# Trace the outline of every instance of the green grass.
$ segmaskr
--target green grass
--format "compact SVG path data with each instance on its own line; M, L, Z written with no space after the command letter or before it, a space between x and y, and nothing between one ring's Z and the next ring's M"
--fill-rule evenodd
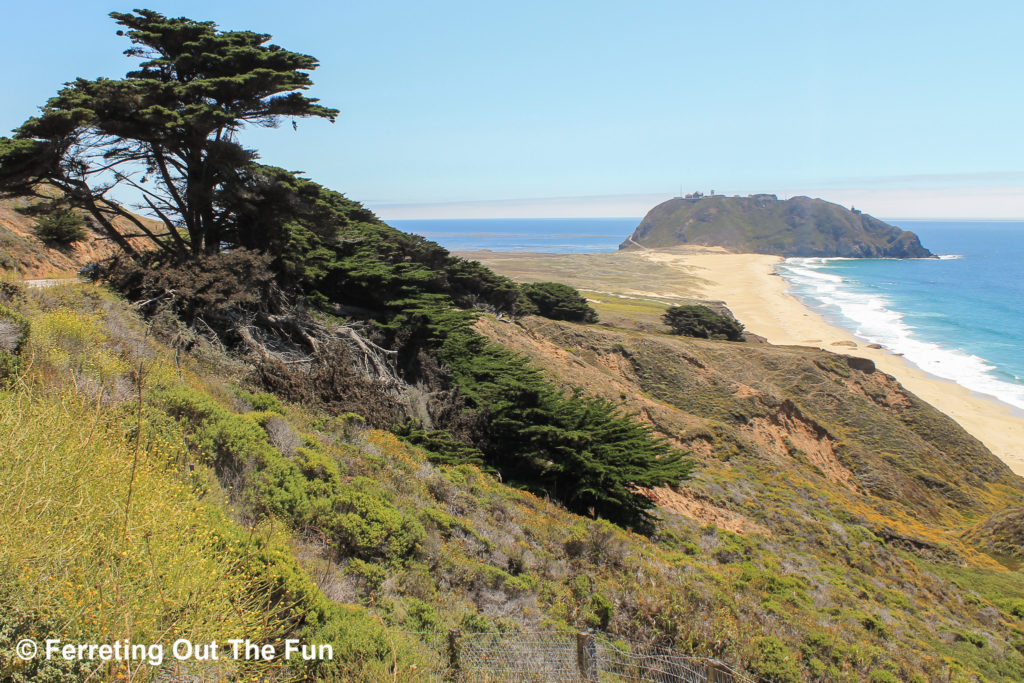
M102 637L168 645L179 637L201 642L242 636L263 643L286 633L288 618L267 602L268 586L260 587L261 577L247 575L250 554L259 554L262 542L247 537L228 520L224 510L196 500L191 483L168 470L168 464L182 457L179 445L151 432L137 440L125 433L126 424L98 403L87 402L70 392L0 391L0 431L8 435L0 462L0 476L9 483L0 494L0 572L10 594L6 607L24 610L37 619L61 626L57 636L69 641Z

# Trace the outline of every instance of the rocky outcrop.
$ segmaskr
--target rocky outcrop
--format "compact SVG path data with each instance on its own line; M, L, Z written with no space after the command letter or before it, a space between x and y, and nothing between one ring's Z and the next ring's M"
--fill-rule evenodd
M802 197L780 200L774 195L759 194L746 197L705 196L671 199L651 209L631 236L620 245L620 249L667 248L685 245L718 246L740 253L760 253L794 257L915 258L932 257L932 253L922 246L917 235L886 223L861 212L819 199Z

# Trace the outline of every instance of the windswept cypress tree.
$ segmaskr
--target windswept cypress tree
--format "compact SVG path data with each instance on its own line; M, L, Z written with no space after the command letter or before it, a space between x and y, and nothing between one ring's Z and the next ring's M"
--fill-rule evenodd
M337 112L304 95L317 60L268 44L269 34L218 30L214 24L140 10L111 14L134 45L126 53L144 61L122 79L80 79L68 84L10 138L0 138L0 191L35 196L86 212L130 256L107 275L119 290L145 303L168 300L185 322L200 321L237 349L247 350L266 386L330 404L353 392L385 424L398 417L388 387L421 377L455 397L442 413L462 422L459 436L407 424L404 436L434 451L442 462L478 462L501 473L506 482L558 498L574 511L599 516L636 528L649 527L653 504L639 488L674 484L688 475L689 462L608 401L564 394L519 356L483 338L471 328L476 308L513 314L536 309L551 317L590 321L597 317L576 290L552 282L522 288L478 263L455 257L434 242L390 228L358 203L296 174L257 162L255 153L237 143L237 131L248 125L275 126L284 118L318 117L333 120ZM135 192L141 209L163 224L161 231L109 198L125 189ZM361 320L350 326L314 319L303 304L311 302ZM300 351L311 366L297 374L282 358ZM153 248L139 255L129 237L148 239ZM134 224L136 234L124 235L116 225ZM386 349L368 338L384 334Z
M45 104L40 115L25 122L11 138L0 138L0 188L22 194L35 194L44 182L62 191L64 200L87 211L110 237L129 255L137 251L114 224L116 216L128 221L153 245L178 261L198 258L247 241L234 211L223 200L234 195L256 155L236 142L237 131L248 125L275 127L284 118L320 117L333 121L338 112L301 93L312 85L308 72L318 67L317 59L269 43L270 35L245 31L219 31L214 23L167 17L152 10L110 14L133 44L125 53L143 61L122 79L75 79ZM133 191L140 199L140 205L162 222L166 231L157 233L109 197L117 188Z
M660 486L674 487L689 476L693 463L678 450L653 435L650 428L605 399L563 393L519 355L484 338L471 328L472 314L446 309L437 298L412 305L392 323L397 327L419 330L426 338L420 343L434 347L439 358L449 367L451 381L480 426L472 441L476 450L460 454L447 447L438 453L440 462L475 461L481 452L487 466L500 473L504 482L556 498L576 513L598 516L639 531L651 530L653 502L639 489ZM425 434L418 433L413 440L430 448Z

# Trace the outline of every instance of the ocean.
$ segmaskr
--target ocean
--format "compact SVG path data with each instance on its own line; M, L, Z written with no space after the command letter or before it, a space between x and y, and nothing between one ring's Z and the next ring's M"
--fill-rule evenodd
M882 259L789 259L778 267L778 273L789 282L791 292L833 324L845 328L866 343L877 343L931 374L947 379L1024 411L1024 222L978 221L894 221L899 227L914 231L939 259L900 260ZM389 221L397 228L423 235L452 250L536 251L565 253L614 251L639 223L640 218L573 219L486 219Z
M941 258L904 260L876 259L788 259L777 270L791 285L791 292L834 324L852 331L857 337L903 355L907 360L926 371L1024 411L1024 222L958 222L898 221L894 224L918 234L923 244Z
M453 251L481 250L568 253L610 252L618 250L618 245L628 237L640 222L639 218L558 218L554 219L450 219L392 220L387 222L398 229L424 236Z

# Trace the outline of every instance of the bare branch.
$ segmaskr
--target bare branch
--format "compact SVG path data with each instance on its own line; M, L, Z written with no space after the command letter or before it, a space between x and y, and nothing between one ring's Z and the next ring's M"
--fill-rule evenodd
M182 253L187 253L188 247L178 232L177 228L163 212L147 197L144 198L150 207L160 218L167 227L169 231L167 234L171 235L173 239Z
M119 216L128 220L141 230L156 246L171 255L176 255L174 251L165 242L161 240L141 221L133 214L127 211L114 202L104 199L106 206L110 208Z

